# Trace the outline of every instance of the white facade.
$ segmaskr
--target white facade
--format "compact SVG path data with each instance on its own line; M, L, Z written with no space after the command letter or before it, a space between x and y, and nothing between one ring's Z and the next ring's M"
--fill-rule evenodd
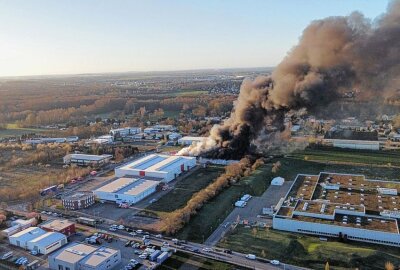
M38 252L40 254L48 254L67 244L67 239L65 235L61 233L55 232L47 232L47 233L29 241L28 241L27 245L27 249Z
M173 180L182 173L191 169L196 166L196 158L192 157L174 156L161 155L157 154L152 154L123 166L119 167L115 169L115 175L118 177L128 176L145 177L160 178L164 182L169 182Z
M71 163L84 166L99 165L105 164L109 162L111 160L112 156L113 155L97 155L77 154L67 154L63 159L64 163L67 164L71 164Z
M122 137L124 137L137 134L142 132L142 129L139 127L128 127L124 128L112 129L110 131L110 135L113 136L119 135Z
M198 143L203 141L207 138L205 137L199 137L189 136L185 136L177 140L180 145L192 145L194 143Z
M379 141L371 141L353 140L349 140L333 139L332 142L334 147L352 149L372 150L380 150Z
M271 184L272 185L278 186L282 186L283 185L285 181L284 178L280 177L276 177L272 179Z
M370 230L359 228L339 226L335 225L320 223L308 222L290 219L291 218L282 218L274 216L273 221L273 228L279 230L294 232L299 233L312 234L320 236L337 237L346 235L347 238L351 240L358 241L396 246L400 246L400 234L374 230Z
M111 201L119 203L126 202L132 204L136 203L148 196L156 191L156 187L158 186L159 182L150 180L134 178L120 178L106 185L101 187L94 191L97 198L101 200Z
M34 250L41 254L47 254L59 248L67 243L67 239L65 235L60 233L54 232L47 232L41 228L35 227L31 227L9 237L9 241L12 245L16 246L33 251Z
M28 243L29 241L34 239L47 233L47 232L40 228L36 227L29 227L29 228L14 234L9 237L9 243L12 245L20 247L26 249L28 248Z

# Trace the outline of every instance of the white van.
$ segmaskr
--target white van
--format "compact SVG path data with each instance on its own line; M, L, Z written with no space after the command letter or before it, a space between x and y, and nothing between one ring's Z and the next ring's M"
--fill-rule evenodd
M256 256L253 254L247 254L246 257L247 259L254 260L256 259Z

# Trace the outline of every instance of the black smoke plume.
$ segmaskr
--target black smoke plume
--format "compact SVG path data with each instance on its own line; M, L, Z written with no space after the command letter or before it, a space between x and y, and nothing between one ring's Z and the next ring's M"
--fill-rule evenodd
M362 97L367 99L384 97L392 89L398 89L400 69L400 0L390 2L386 13L373 21L366 19L360 12L355 12L348 16L334 17L313 21L303 32L298 44L293 48L276 68L271 76L259 77L254 80L244 80L241 87L240 93L230 117L221 125L217 125L213 127L208 138L202 143L184 149L179 153L193 155L205 154L212 157L236 159L254 150L253 147L268 149L271 145L278 142L285 132L284 120L288 115L319 110L329 103L338 99L342 91L357 88L362 92Z

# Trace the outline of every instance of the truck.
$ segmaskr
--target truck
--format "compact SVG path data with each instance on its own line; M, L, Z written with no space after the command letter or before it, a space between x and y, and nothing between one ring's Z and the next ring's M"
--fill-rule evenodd
M77 223L78 223L90 226L95 226L97 222L95 219L92 219L84 217L79 217L76 219Z

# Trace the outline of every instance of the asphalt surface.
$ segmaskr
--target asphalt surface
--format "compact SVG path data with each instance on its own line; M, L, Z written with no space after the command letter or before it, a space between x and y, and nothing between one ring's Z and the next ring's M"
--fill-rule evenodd
M232 225L239 220L248 220L250 223L255 222L263 222L268 225L272 225L272 220L267 218L260 217L263 208L272 206L277 204L282 197L286 194L293 182L294 181L287 181L281 186L269 186L267 190L259 197L253 197L248 201L246 206L242 208L236 207L227 217L220 225L209 237L205 242L206 245L211 246L215 246L226 233L230 230Z

